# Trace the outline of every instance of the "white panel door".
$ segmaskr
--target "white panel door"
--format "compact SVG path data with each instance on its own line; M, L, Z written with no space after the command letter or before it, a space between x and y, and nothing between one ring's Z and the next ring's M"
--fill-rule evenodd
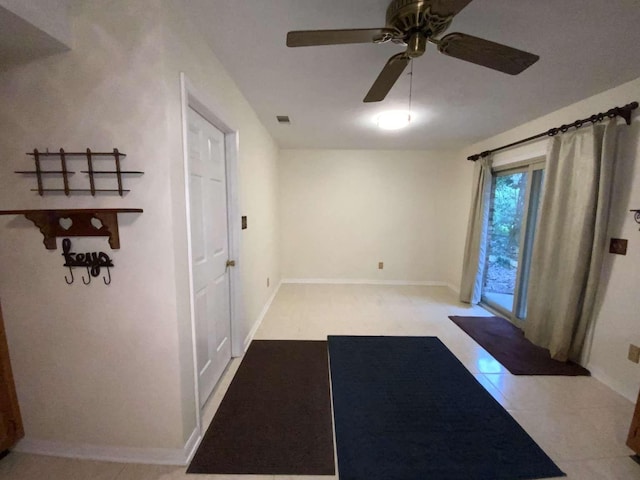
M193 302L195 318L196 353L199 384L199 398L200 406L204 405L231 358L229 276L226 263L229 258L226 171L224 135L194 110L188 109L188 159L193 289Z

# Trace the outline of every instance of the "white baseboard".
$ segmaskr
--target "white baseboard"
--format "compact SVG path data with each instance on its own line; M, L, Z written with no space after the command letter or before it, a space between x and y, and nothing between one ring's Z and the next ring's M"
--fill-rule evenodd
M306 279L283 279L281 283L284 284L325 284L340 285L376 285L399 286L436 286L453 288L448 283L439 281L418 281L396 280L384 280L362 279Z
M284 282L282 280L274 290L272 294L265 304L262 310L244 341L244 351L246 352L257 331L261 325L270 307L281 287Z
M610 376L604 373L602 369L589 363L586 368L591 372L592 376L613 390L626 398L635 404L636 403L638 394L637 387L631 387L611 378Z
M40 455L52 456L85 460L104 461L122 463L149 464L183 466L187 465L195 452L201 438L199 431L195 429L182 449L121 447L109 446L102 446L42 440L24 439L19 442L14 449L19 452Z
M203 437L200 432L200 430L197 425L189 438L186 443L184 449L184 453L185 461L184 465L188 465L191 461L197 450Z
M460 294L460 287L450 283L445 283L444 285L458 295Z

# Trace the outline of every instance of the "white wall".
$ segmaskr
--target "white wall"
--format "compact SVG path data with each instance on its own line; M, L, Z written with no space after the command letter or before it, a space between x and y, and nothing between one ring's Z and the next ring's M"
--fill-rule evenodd
M640 331L637 323L640 300L635 288L639 283L640 233L629 209L640 209L640 115L637 110L634 115L634 124L630 127L621 127L618 161L609 229L609 237L629 239L629 253L624 257L607 254L600 293L600 311L596 320L591 352L588 365L594 375L622 394L635 401L640 383L640 367L626 360L629 343L640 343ZM464 149L448 173L450 184L448 207L445 212L452 220L449 225L449 234L452 241L445 245L447 258L451 259L444 277L456 284L460 282L464 244L470 203L473 163L466 160L467 156L506 144L611 108L640 100L640 78L557 111L505 133ZM513 160L536 155L545 150L545 141L499 155L497 161L503 164L510 155Z
M300 279L437 282L442 280L443 264L441 249L443 240L441 207L443 188L441 177L447 163L454 159L447 152L403 151L283 150L280 161L280 205L282 232L282 276L287 279ZM384 270L378 270L379 261L384 262Z
M25 450L145 462L183 462L185 444L196 424L186 247L186 233L179 74L184 69L198 88L222 108L223 115L240 133L241 211L249 217L249 229L243 233L241 259L245 299L240 328L244 339L279 281L277 246L277 148L239 91L198 35L165 0L113 1L79 2L72 11L77 45L73 51L20 66L0 74L0 209L143 207L142 215L120 215L121 250L111 251L104 238L76 239L73 243L81 250L104 250L114 258L113 280L109 288L98 282L86 288L78 278L74 286L66 286L61 251L46 251L39 230L24 218L0 216L0 295L26 436L19 446ZM125 168L145 171L145 176L126 178L132 192L125 196L38 196L30 191L35 180L12 173L33 165L25 151L63 148L70 150L118 148L127 154ZM265 288L268 274L273 287ZM83 180L78 173L73 181Z
M74 12L78 45L73 51L14 68L0 76L0 96L4 103L0 112L1 204L3 209L121 207L144 208L143 215L120 215L121 250L111 252L115 263L112 285L65 285L61 251L45 251L40 233L28 220L0 217L0 291L19 400L24 420L27 441L55 441L75 444L132 447L176 448L184 446L180 406L178 343L176 337L176 301L173 263L169 260L172 247L170 181L163 99L161 10L155 2L128 2L121 0L107 9L98 2L88 2ZM35 179L16 175L11 172L34 166L25 153L35 148L112 150L115 146L127 154L125 167L145 171L144 177L126 179L132 191L128 196L39 196L31 191ZM76 248L96 248L111 253L105 239L75 240Z

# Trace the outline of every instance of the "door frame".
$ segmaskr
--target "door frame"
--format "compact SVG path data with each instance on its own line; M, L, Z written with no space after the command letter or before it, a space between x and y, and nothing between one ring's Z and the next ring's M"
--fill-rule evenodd
M480 305L493 313L505 317L521 329L527 318L518 318L517 313L521 305L521 290L523 286L522 269L524 265L525 243L531 240L531 235L535 234L535 225L533 225L534 231L530 231L531 224L529 220L534 172L544 170L546 166L546 156L535 155L530 158L513 162L508 162L492 168L492 188L491 195L493 203L493 191L497 177L520 173L527 173L526 196L522 223L525 227L520 237L519 243L518 264L516 275L516 282L514 290L514 303L511 312L494 303L485 299L483 290L481 296ZM487 272L486 268L487 258L483 267L483 289Z
M224 134L227 190L227 216L229 248L229 258L236 260L236 267L229 269L229 286L231 342L231 358L242 356L244 352L243 345L243 337L241 329L243 314L243 297L241 277L242 266L241 257L241 222L238 185L239 132L227 122L220 106L207 96L200 92L182 71L180 75L184 177L186 226L189 279L189 299L193 356L196 411L198 427L201 431L201 409L199 403L199 388L196 343L196 337L192 259L189 173L188 150L188 109L193 109Z

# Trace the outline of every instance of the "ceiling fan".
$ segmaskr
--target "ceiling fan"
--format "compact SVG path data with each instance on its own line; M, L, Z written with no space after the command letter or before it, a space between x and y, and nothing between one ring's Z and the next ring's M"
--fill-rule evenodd
M462 33L452 33L437 39L449 26L456 15L473 0L393 0L388 7L386 15L386 27L369 29L298 31L289 32L287 36L287 47L295 47L363 43L382 43L391 42L406 46L406 51L395 55L389 60L366 96L363 102L378 102L384 99L413 58L421 57L425 52L428 42L436 45L439 51L443 54L512 75L518 75L539 60L539 56L497 43Z

